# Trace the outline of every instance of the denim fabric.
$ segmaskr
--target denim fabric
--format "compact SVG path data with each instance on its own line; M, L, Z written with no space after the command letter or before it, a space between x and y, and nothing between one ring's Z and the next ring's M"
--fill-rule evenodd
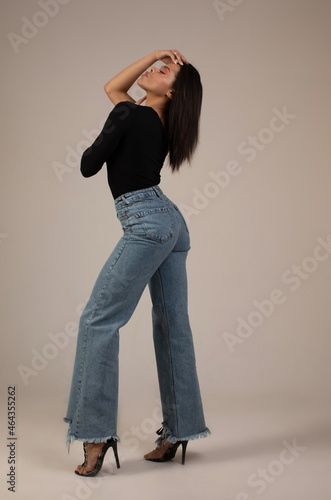
M126 324L132 315L147 284L152 302L152 314L153 336L162 409L164 432L155 442L163 440L174 442L181 439L193 439L207 436L210 432L205 423L197 373L193 339L188 315L186 261L190 243L190 235L184 218L179 209L162 191L158 185L123 194L114 200L117 215L124 233L101 270L85 308L80 318L75 358L67 414L63 420L69 424L67 439L68 453L71 441L78 440L101 443L111 437L120 440L117 434L119 339L119 329Z

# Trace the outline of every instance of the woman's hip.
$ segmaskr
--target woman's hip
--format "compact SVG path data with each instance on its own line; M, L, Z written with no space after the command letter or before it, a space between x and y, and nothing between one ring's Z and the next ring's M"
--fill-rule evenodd
M122 226L124 233L131 238L146 239L159 245L163 245L168 242L172 241L174 246L178 238L189 240L189 231L184 218L178 207L165 195L159 186L150 187L126 193L115 199L115 205L117 216ZM183 241L180 246L189 249L189 241Z

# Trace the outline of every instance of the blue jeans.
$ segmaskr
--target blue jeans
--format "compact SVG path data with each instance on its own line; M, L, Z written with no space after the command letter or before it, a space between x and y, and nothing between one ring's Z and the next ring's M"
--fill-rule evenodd
M147 284L149 288L152 302L152 314L153 336L163 419L161 436L154 442L186 440L207 436L210 432L205 423L196 367L193 339L188 316L186 260L190 244L190 235L185 221L179 209L162 191L158 185L123 194L115 199L115 208L124 233L101 270L85 308L80 318L75 358L67 414L63 420L69 424L67 439L68 453L71 441L103 442L112 437L119 441L117 433L119 346L119 329L129 321Z

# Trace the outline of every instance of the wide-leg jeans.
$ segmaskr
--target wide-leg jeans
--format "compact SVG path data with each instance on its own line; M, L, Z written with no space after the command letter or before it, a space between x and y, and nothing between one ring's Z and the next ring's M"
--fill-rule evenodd
M190 237L186 222L178 207L163 192L158 185L125 193L114 200L117 215L124 233L101 270L79 322L76 350L67 413L63 420L69 424L67 439L68 453L71 441L103 442L112 437L119 441L117 433L119 352L119 329L127 323L132 315L147 284L152 302L152 315L153 337L163 418L161 436L154 442L175 442L179 440L206 437L210 432L205 423L196 365L194 346L188 311L188 298L186 264L187 255L190 248Z

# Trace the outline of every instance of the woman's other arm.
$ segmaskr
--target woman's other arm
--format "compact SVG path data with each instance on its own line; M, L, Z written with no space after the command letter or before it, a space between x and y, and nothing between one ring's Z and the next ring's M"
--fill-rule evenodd
M130 108L131 104L127 103L123 103L114 107L107 119L102 130L91 146L85 150L82 156L80 169L83 176L86 177L91 177L100 171L103 165L116 148L119 142L129 128L130 118L131 117Z

